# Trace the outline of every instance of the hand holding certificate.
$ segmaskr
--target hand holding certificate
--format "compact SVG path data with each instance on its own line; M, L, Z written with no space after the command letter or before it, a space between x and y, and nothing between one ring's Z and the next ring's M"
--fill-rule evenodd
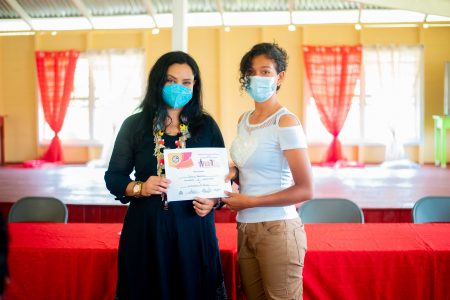
M167 149L164 151L165 173L166 178L170 179L171 183L167 191L167 197L168 201L172 201L191 200L195 197L208 198L215 198L226 197L223 191L231 191L231 182L225 182L225 178L229 171L227 152L225 148L186 148L182 149Z

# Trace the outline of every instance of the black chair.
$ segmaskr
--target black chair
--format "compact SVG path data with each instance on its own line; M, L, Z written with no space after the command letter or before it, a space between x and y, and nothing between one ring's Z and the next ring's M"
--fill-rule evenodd
M341 198L317 198L309 200L302 203L298 209L299 216L304 224L323 223L364 223L364 216L360 207L350 200Z
M67 223L68 215L67 206L60 200L53 197L24 197L14 203L9 212L8 221L11 222L52 222Z
M422 198L417 201L413 207L412 212L412 219L413 223L443 222L450 222L450 196L428 196Z

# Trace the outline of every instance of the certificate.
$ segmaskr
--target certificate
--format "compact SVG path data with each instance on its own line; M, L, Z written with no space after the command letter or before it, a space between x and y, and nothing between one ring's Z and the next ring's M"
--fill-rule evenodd
M183 149L164 149L164 159L165 175L171 182L167 191L167 200L172 201L191 200L197 196L203 198L213 198L226 197L224 191L231 191L231 182L225 183L225 178L229 171L227 151L225 148L185 148Z

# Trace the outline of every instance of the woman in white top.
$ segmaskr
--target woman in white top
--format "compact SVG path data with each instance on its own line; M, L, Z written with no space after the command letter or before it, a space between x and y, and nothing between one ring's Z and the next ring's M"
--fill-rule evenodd
M231 156L237 168L240 193L228 193L229 198L223 200L230 209L237 211L238 231L238 259L243 287L248 300L259 299L301 299L303 290L302 281L302 271L306 248L306 235L302 224L297 213L295 205L312 197L312 183L311 168L306 148L307 146L302 127L297 117L291 113L278 102L277 94L285 75L287 63L287 55L284 49L273 43L262 43L256 45L243 56L240 65L240 85L254 100L255 109L245 113L239 119L237 136L231 145Z

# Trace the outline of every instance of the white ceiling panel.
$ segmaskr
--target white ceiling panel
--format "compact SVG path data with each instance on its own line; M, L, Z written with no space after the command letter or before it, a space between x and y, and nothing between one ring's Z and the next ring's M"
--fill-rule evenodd
M352 1L340 0L188 0L188 11L187 22L188 26L237 26L282 25L292 23L299 24L357 23L359 19L362 24L391 23L413 23L432 22L450 22L450 0L356 0ZM0 31L17 30L66 30L93 28L98 29L137 28L172 27L172 0L0 0ZM437 14L425 14L429 9L438 10ZM292 6L292 14L289 13Z

